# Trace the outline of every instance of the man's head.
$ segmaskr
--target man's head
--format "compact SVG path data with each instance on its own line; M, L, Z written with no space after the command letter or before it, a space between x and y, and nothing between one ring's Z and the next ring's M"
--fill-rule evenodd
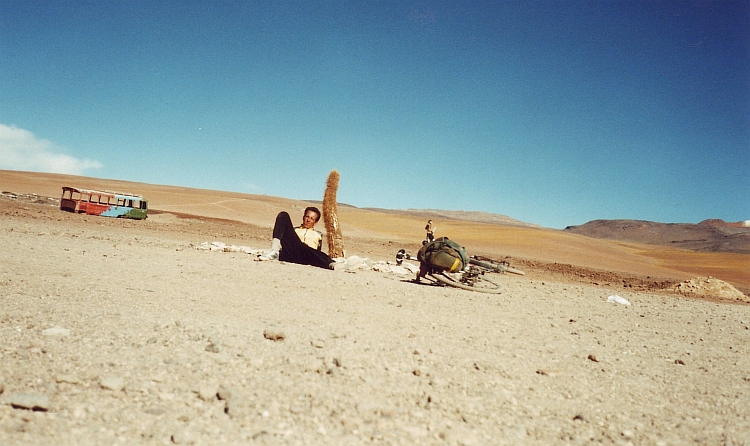
M306 208L304 213L303 218L302 226L307 229L312 229L317 222L320 218L320 212L318 208L310 206Z

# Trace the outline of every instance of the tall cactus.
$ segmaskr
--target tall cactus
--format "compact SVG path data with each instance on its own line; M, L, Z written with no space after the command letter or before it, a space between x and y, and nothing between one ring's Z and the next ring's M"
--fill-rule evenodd
M344 248L342 235L338 220L336 196L339 182L339 174L337 170L332 170L328 177L324 196L322 213L326 230L327 241L330 258L337 258L344 257Z

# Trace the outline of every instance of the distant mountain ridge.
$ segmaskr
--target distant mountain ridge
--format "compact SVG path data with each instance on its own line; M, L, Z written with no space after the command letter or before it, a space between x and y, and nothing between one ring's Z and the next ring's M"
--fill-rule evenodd
M369 210L414 216L422 216L428 219L445 219L492 224L540 228L541 226L514 219L505 215L476 211L457 211L429 209L415 209L397 210L387 209L365 208Z
M750 254L750 221L736 222L726 222L720 219L709 219L696 224L672 223L662 223L638 220L619 220L594 220L581 225L566 227L565 231L591 237L611 240L678 247L703 252L725 252Z

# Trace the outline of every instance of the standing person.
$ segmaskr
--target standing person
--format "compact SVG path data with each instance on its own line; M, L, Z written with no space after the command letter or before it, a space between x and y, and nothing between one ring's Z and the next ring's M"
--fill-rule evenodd
M343 263L337 263L321 250L322 246L322 234L313 228L320 218L321 212L315 207L307 207L304 212L302 224L295 229L287 212L280 212L277 216L273 230L272 248L259 256L258 260L277 260L293 263L315 266L332 270L337 265L343 265Z
M432 220L428 220L426 227L425 225L426 235L426 240L429 244L430 243L434 241L434 232L436 228L437 227L433 227Z

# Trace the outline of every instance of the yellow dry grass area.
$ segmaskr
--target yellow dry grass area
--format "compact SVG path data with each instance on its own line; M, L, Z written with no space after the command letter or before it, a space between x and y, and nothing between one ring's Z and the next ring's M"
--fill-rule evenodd
M706 276L712 276L731 283L745 289L750 289L750 255L730 253L705 253L656 247L650 250L641 252L642 255L655 259L664 267L689 273L693 275Z
M582 236L552 229L499 225L453 220L442 220L433 218L433 223L437 227L436 236L446 236L462 244L471 253L497 258L506 256L548 262L571 264L590 268L655 276L664 276L682 279L688 277L678 272L664 267L655 259L642 255L645 246L624 244ZM396 215L385 212L367 211L354 208L339 211L345 236L368 236L375 238L406 241L412 245L418 245L425 236L424 227L427 221L424 217Z
M424 227L427 221L422 218L354 208L348 208L339 207L339 219L345 236L366 236L383 239L398 239L418 243L425 238Z

